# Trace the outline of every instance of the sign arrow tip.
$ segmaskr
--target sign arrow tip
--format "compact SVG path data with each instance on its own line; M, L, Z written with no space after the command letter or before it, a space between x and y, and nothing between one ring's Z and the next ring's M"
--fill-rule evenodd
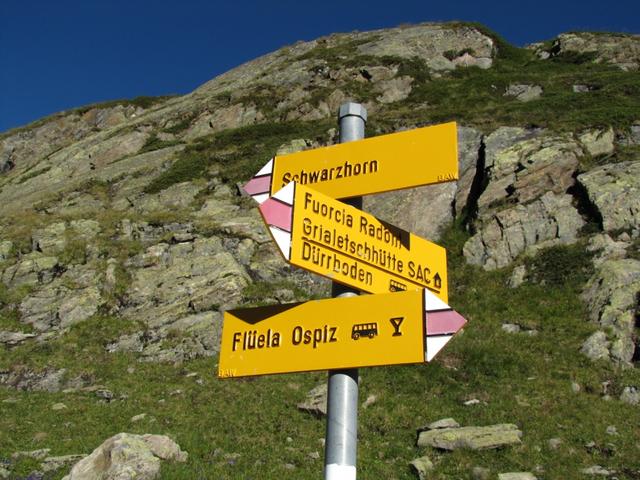
M466 319L453 309L441 311L427 312L426 317L426 331L427 329L425 360L429 363L435 356L448 342L466 323Z

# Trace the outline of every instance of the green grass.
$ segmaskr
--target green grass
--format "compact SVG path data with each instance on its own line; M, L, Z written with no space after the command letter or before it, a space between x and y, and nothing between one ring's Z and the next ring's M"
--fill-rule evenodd
M173 134L177 134L182 132L189 128L196 117L197 119L198 113L196 112L190 112L190 113L182 115L173 125L164 129L164 132Z
M51 168L51 166L47 166L40 169L33 170L26 173L19 178L17 183L20 184L24 183L30 179L45 173L49 171Z
M525 259L530 281L538 284L555 286L562 285L568 285L579 286L585 283L593 275L594 271L592 260L593 254L586 250L586 240L570 245L561 245L541 250L535 257L530 257Z
M427 107L416 112L407 111L407 116L427 115L430 121L437 122L453 120L466 124L474 125L489 131L501 125L525 125L551 128L562 131L573 131L588 127L601 126L612 126L616 128L626 128L634 121L640 108L640 80L637 75L610 66L594 64L578 65L571 62L538 60L531 52L523 51L520 58L506 60L498 58L491 69L483 70L476 67L460 68L441 78L415 85L405 104L427 103ZM511 83L537 84L543 87L543 94L539 99L524 103L503 95ZM571 87L575 84L591 85L594 90L586 93L574 93Z
M448 25L454 28L474 28L493 39L496 50L493 67L485 71L475 67L459 68L438 78L434 77L421 59L406 59L392 56L380 57L358 54L357 46L370 40L347 42L332 46L320 45L297 59L323 60L331 69L356 68L366 65L393 65L399 68L398 76L409 75L415 79L411 93L407 99L390 105L386 117L404 120L405 125L414 122L420 124L453 121L478 127L488 132L502 125L545 127L560 131L576 131L584 128L612 126L617 129L625 129L635 120L640 109L640 79L636 73L623 71L616 67L593 63L594 55L590 53L580 54L567 53L542 61L532 51L512 46L496 33L477 23L453 22ZM509 84L539 84L544 90L540 99L524 103L504 95ZM343 86L345 92L362 102L370 100L377 95L368 83L352 82ZM331 89L316 92L310 103L315 104L327 96ZM585 93L575 93L572 86L577 84L586 84L593 90ZM445 51L445 57L455 58L468 50Z
M335 44L330 45L326 42L319 41L317 46L304 54L294 60L323 60L332 67L340 67L344 61L358 55L358 46L376 41L380 37L373 35L360 39L352 39L338 42Z
M273 299L274 295L280 290L287 290L291 291L296 301L310 300L311 298L308 293L294 283L289 281L271 282L258 281L248 285L243 291L243 302L248 306L262 306L272 304L274 301L266 302L264 300L269 298Z
M147 140L140 150L136 154L140 154L161 149L177 145L182 143L184 143L178 140L162 140L158 138L156 134L152 134Z
M120 105L127 106L131 105L145 109L147 109L176 97L178 95L167 95L163 96L140 96L129 99L118 99L92 104L78 108L73 111L81 115L94 108L101 109L111 108Z
M295 138L315 138L323 135L330 126L328 122L287 122L285 123L265 123L228 130L202 138L188 145L183 151L178 153L175 161L168 169L153 180L145 189L145 193L156 193L165 189L174 184L199 178L208 178L208 168L218 165L221 177L230 183L249 179L272 157L279 146Z
M32 329L29 325L19 322L20 314L16 308L5 305L0 300L0 331L31 333Z

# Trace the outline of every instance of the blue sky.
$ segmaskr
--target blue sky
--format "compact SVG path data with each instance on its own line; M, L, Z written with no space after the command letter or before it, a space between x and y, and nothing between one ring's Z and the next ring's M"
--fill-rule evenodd
M460 20L481 22L514 44L521 45L551 38L562 32L574 30L611 31L640 34L640 2L636 0L601 1L587 0L537 0L532 2L463 0L368 0L324 0L320 2L237 0L230 1L202 0L0 0L0 132L28 123L51 113L96 102L147 95L185 94L217 75L256 57L300 40L310 40L329 33L392 27L403 23Z

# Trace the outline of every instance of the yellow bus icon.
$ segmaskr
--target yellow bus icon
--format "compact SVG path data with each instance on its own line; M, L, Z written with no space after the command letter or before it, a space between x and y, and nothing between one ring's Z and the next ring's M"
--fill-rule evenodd
M351 336L354 340L358 340L360 337L365 336L372 338L378 334L377 323L364 323L360 324L355 324L352 329L352 333Z

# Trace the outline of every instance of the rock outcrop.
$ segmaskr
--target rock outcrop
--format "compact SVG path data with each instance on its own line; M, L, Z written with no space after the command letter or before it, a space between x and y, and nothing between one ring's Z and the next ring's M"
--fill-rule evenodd
M584 61L591 61L597 63L608 63L616 66L624 70L635 71L640 67L640 36L609 33L573 32L559 35L552 43L549 49L540 44L536 44L532 46L542 58L551 58L555 56L584 55Z
M596 168L579 176L578 180L584 187L591 201L597 209L601 217L603 229L608 232L619 230L634 231L640 231L640 162L625 162L616 164L611 164Z
M578 210L573 197L567 193L575 183L575 176L582 153L581 146L569 136L550 135L542 132L515 128L502 128L489 135L485 141L484 189L477 199L477 219L474 223L476 234L465 244L464 253L467 260L488 270L505 267L521 254L532 250L561 243L565 244L575 242L580 229L585 223Z
M635 332L638 307L638 301L640 297L640 261L633 259L617 259L604 262L587 284L583 293L583 298L587 305L590 313L590 319L602 329L588 338L583 347L583 352L592 359L611 358L630 365L636 352L636 344Z

